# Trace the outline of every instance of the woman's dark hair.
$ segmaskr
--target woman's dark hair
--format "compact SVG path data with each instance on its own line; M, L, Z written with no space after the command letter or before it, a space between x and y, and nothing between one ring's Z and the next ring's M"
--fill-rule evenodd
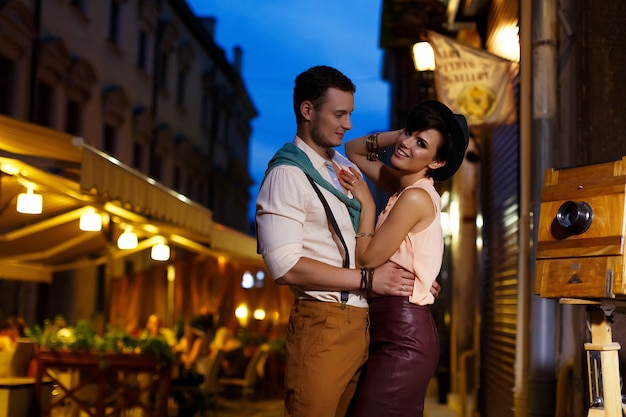
M452 134L449 130L446 124L438 112L434 109L427 106L415 106L408 115L405 129L412 134L414 132L422 132L430 129L434 129L440 132L442 139L437 149L436 155L436 159L442 161L448 161L453 148ZM429 168L428 176L431 176L431 171Z
M293 105L297 123L301 122L302 116L300 112L300 106L304 101L308 100L312 102L315 109L318 110L324 102L327 90L330 88L335 88L342 91L354 94L356 92L356 88L352 81L342 73L336 69L328 66L315 66L303 72L296 77L293 95Z

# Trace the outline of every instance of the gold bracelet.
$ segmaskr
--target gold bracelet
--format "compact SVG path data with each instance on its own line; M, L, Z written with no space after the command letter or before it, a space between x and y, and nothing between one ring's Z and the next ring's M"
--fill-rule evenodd
M385 152L385 149L380 149L378 142L378 137L381 132L375 132L377 133L370 134L366 137L365 141L365 145L367 153L367 161L375 161L379 159L379 155Z
M365 143L367 152L374 152L378 151L378 138L379 132L377 132L368 135L365 140Z
M357 233L355 237L357 238L364 237L373 237L374 235L373 233L365 232L359 232L361 233Z

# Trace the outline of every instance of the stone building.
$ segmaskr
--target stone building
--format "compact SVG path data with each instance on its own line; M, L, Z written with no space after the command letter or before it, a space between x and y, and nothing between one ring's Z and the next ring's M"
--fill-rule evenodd
M143 324L150 313L159 313L168 325L207 309L223 324L235 324L234 310L244 304L252 311L264 308L275 323L284 315L281 297L266 292L283 292L277 285L263 289L264 267L253 237L247 234L251 179L248 168L251 121L258 115L240 73L243 51L235 46L230 60L214 39L215 18L197 18L184 0L0 0L0 315L22 315L31 323L62 313L71 323L82 318L129 328ZM43 198L41 214L22 214L16 204L27 189ZM96 232L79 229L80 217L95 213L103 225ZM150 249L165 242L172 252L165 261L154 261ZM122 248L117 239L128 230L139 240L132 249ZM242 289L242 278L252 276L256 281L253 290ZM257 322L260 332L268 326Z
M215 221L243 232L248 230L247 208L252 180L247 170L251 121L257 113L240 74L243 50L235 47L232 63L215 41L213 35L216 19L198 19L183 0L70 1L12 0L0 5L0 83L0 114L82 137L86 143L113 156L123 163L211 210Z

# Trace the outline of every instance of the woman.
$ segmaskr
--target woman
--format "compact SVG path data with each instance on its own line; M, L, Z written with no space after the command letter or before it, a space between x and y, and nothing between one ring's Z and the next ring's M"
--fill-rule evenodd
M172 381L173 391L173 396L178 405L178 417L193 416L199 407L199 398L188 390L176 389L182 387L193 387L197 386L203 382L207 364L209 357L209 341L206 329L198 320L192 320L186 328L183 347L180 356L180 376Z
M11 324L10 319L4 318L0 318L0 377L4 377L8 376L10 363L14 353L17 341L15 326Z
M440 220L441 201L433 182L446 180L454 174L463 160L469 137L466 120L463 116L454 114L441 102L429 100L420 103L411 110L404 129L365 136L347 142L345 146L347 155L371 181L392 195L386 207L380 214L374 229L376 208L366 183L356 170L342 171L340 181L362 204L356 247L356 261L362 272L363 287L370 288L374 277L370 270L390 260L415 274L412 296L408 297L387 296L370 299L370 357L352 405L351 416L422 416L427 385L436 371L439 354L437 330L429 306L435 301L430 289L440 270L443 256L443 238ZM396 145L390 160L393 168L378 161L378 154L391 145Z

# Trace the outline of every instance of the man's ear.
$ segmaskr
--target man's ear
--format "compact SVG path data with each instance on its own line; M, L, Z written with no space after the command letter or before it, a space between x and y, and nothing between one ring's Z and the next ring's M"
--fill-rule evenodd
M446 164L446 161L437 160L434 160L427 166L432 170L438 169L442 167Z
M308 100L306 100L301 103L300 107L300 111L304 120L310 121L312 117L312 112L314 111L314 107L312 102Z

